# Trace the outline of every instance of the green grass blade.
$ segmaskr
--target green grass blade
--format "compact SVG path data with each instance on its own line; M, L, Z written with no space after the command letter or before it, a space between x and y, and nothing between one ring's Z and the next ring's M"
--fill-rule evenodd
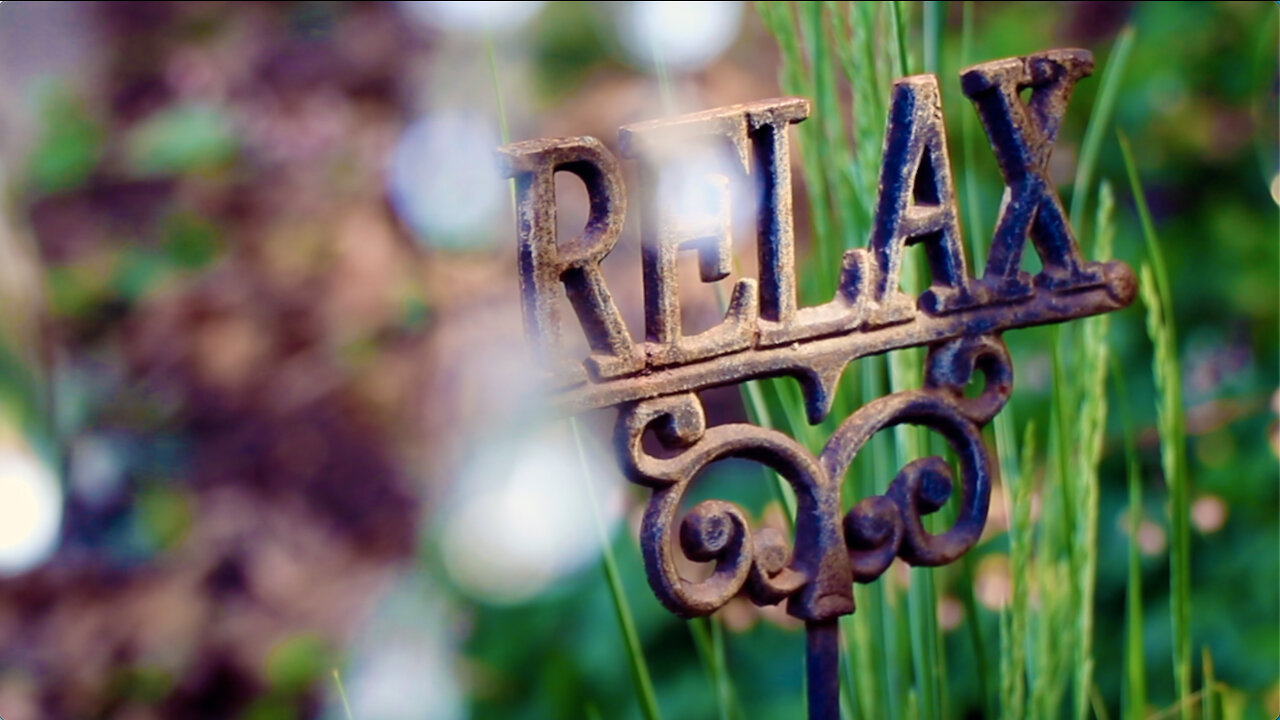
M864 714L868 717L901 717L904 684L898 671L899 664L896 659L898 615L891 602L892 589L886 581L867 586L861 586L863 601L855 618L863 614L870 627L864 632L871 640L871 665L866 674L870 686L862 692L866 699ZM888 436L880 435L870 439L866 447L856 459L856 497L866 497L884 491L876 485L878 479L888 478L893 474L890 448L887 444ZM874 398L883 395L885 390L885 359L879 356L860 359L862 397Z
M1068 382L1066 371L1065 349L1062 339L1062 327L1056 325L1051 328L1051 426L1053 441L1050 448L1056 474L1056 482L1061 498L1061 525L1052 539L1053 546L1066 552L1069 565L1074 569L1076 565L1074 544L1070 540L1076 521L1076 484L1073 480L1070 464L1072 452L1072 443L1070 432L1073 425L1068 397L1074 395L1075 376ZM1073 583L1072 590L1076 590Z
M883 610L879 603L880 595L863 586L854 586L857 611L854 615L841 618L846 677L841 681L857 692L854 698L855 717L868 718L882 717L883 692L879 680L887 675L886 669L878 665L879 659L883 654L883 638L879 631L881 626L875 623L883 621ZM878 672L870 672L865 669L881 667Z
M1006 496L1010 505L1008 510L1009 524L1011 600L1001 640L1001 717L1007 720L1020 720L1026 716L1026 652L1030 619L1030 594L1032 539L1032 500L1031 483L1035 457L1036 431L1035 422L1028 422L1025 429L1020 463L1005 457L1001 462L1012 471L1006 477ZM1014 444L1006 439L1002 446L1011 450Z
M661 717L647 664L635 626L632 612L629 606L610 540L599 513L597 500L589 476L589 469L581 436L576 418L571 418L570 423L580 461L584 488L593 516L601 544L602 566L608 584L617 622L626 647L632 679L643 716L648 720L657 720Z
M1089 693L1091 707L1097 719L1098 720L1109 720L1109 714L1106 708L1105 699L1102 697L1101 692L1096 684L1092 684Z
M839 686L841 713L841 717L851 720L862 720L863 714L854 691L858 686L854 668L856 656L855 649L849 642L848 616L844 616L840 620L841 629L839 638L841 675Z
M1107 415L1106 389L1109 351L1106 339L1110 321L1107 315L1086 318L1082 323L1080 366L1077 376L1083 378L1083 394L1077 427L1078 465L1070 481L1077 483L1077 501L1081 510L1074 537L1077 562L1075 585L1080 589L1077 610L1074 708L1077 720L1084 720L1094 702L1091 694L1094 688L1093 674L1096 662L1093 653L1093 639L1098 557L1099 469L1101 462ZM1098 209L1095 227L1094 260L1110 260L1115 231L1113 221L1114 201L1110 184L1104 181L1099 189Z
M1163 254L1136 167L1128 138L1122 133L1117 133L1127 174L1138 212L1150 261L1153 267L1161 301L1166 308L1172 309L1172 291ZM1173 333L1172 323L1168 321L1170 327L1168 332Z
M961 575L960 584L960 594L973 651L979 688L982 696L982 705L985 709L985 717L996 718L996 689L992 686L991 665L987 645L979 618L979 607L976 595L976 573L972 554L966 553L960 560Z
M1130 457L1128 461L1128 476L1130 511L1129 521L1130 541L1126 604L1127 608L1126 656L1126 701L1127 717L1137 720L1145 716L1147 703L1145 668L1142 590L1140 551L1137 539L1142 520L1142 499L1140 471L1136 453L1132 448L1132 429L1128 428L1126 442Z
M760 381L750 381L742 384L748 418L753 424L763 427L776 427L763 394L768 385ZM762 469L771 478L775 496L784 508L787 522L793 525L797 510L796 499L793 490L785 479L767 468Z
M1244 693L1236 692L1230 693L1222 693L1222 716L1223 720L1244 720L1247 703L1247 697Z
M912 653L917 689L920 705L918 718L939 720L944 717L943 690L945 680L940 649L940 635L937 624L937 596L933 568L912 568L910 585L907 595L911 619L910 624Z
M766 28L773 36L782 54L781 84L784 92L810 98L816 97L818 93L801 44L804 32L790 3L759 2L755 5ZM824 168L826 164L822 152L824 139L822 126L815 118L797 125L802 169L808 193L815 254L824 258L835 244L832 238L833 229L829 209L829 196ZM802 300L811 303L820 300L821 293L802 293ZM813 287L814 281L807 281L800 288Z
M737 717L741 714L738 704L737 693L727 666L724 638L724 627L717 617L713 616L707 620L711 628L712 656L718 662L717 669L720 681L718 689L722 697L722 703L728 709L729 717Z
M736 694L725 658L722 626L715 616L691 619L687 623L716 700L717 717L721 720L730 720L739 716L736 704Z
M1140 464L1136 446L1134 424L1129 414L1123 374L1117 365L1112 375L1116 388L1124 437L1129 508L1128 513L1129 543L1126 589L1126 625L1124 659L1125 674L1123 683L1121 716L1125 720L1141 720L1146 714L1147 700L1145 668L1141 557L1137 538L1143 515L1142 482Z
M504 145L511 142L510 132L494 42L492 32L486 30L484 37L485 51L495 95L496 109L499 124L500 140ZM515 180L511 179L507 181L513 215L516 211L517 202Z
M708 681L717 700L717 717L721 720L727 720L727 710L720 702L717 679L713 661L711 656L712 646L706 618L691 618L686 623Z
M985 243L983 237L976 168L977 146L978 140L975 113L971 111L962 112L962 150L966 225L970 240L971 262L975 276L980 276L985 262ZM960 61L963 68L972 62L973 28L973 2L965 1L962 7L962 23ZM1004 414L997 416L997 423Z
M510 133L502 88L497 63L496 51L491 31L485 31L484 36L484 43L488 65L495 93L496 105L501 141L505 144L510 143Z
M673 90L668 67L663 56L660 45L655 37L650 48L653 57L654 71L658 82L660 101L662 105L664 115L672 116L678 113L678 107Z
M834 10L825 3L801 3L798 8L807 41L812 48L811 55L815 105L814 116L811 121L821 124L824 140L822 169L829 195L833 243L818 250L817 267L838 267L845 248L854 245L852 212L854 200L847 170L852 164L852 155L848 143L836 75L840 64L827 30L834 18ZM834 294L838 274L828 272L811 273L806 281L820 285L814 292L822 299Z
M1176 361L1170 362L1172 341L1167 326L1162 320L1164 307L1159 296L1157 280L1150 264L1141 265L1139 289L1144 303L1148 309L1148 332L1155 346L1156 384L1160 392L1158 422L1161 439L1162 463L1169 488L1171 521L1170 566L1171 585L1170 598L1173 629L1173 666L1181 716L1185 719L1190 717L1189 697L1191 692L1189 627L1189 589L1186 576L1189 571L1189 542L1184 544L1183 538L1188 534L1185 517L1188 503L1177 460L1168 459L1178 451L1167 449L1179 435L1175 423L1166 418L1174 413L1168 409L1172 403L1170 386L1178 384L1178 375L1171 371L1176 368Z
M1070 213L1070 222L1078 234L1082 231L1082 222L1103 139L1107 130L1135 36L1134 28L1126 27L1116 39L1101 78L1097 98L1093 106L1082 143L1073 186Z
M877 68L882 62L876 53L876 22L878 3L853 3L846 14L848 18L849 37L846 43L851 49L850 60L845 69L845 76L851 88L854 147L853 185L861 214L860 238L868 237L878 187L882 145L888 95L877 74Z
M348 699L338 668L332 668L332 675L342 705L346 720L353 720L353 716Z
M890 33L894 40L896 52L895 60L897 64L894 69L897 76L905 76L911 74L907 45L904 3L900 0L893 0L889 3L890 13Z
M1140 277L1139 291L1147 310L1147 330L1155 347L1154 372L1158 394L1158 427L1161 440L1162 466L1169 489L1171 523L1170 561L1171 590L1170 597L1173 632L1173 663L1180 715L1185 720L1191 718L1191 704L1188 700L1191 693L1190 576L1189 484L1186 453L1186 430L1173 310L1172 293L1163 256L1127 139L1122 133L1119 137L1123 157L1147 246L1149 264L1144 263Z
M1078 377L1074 372L1068 376L1063 326L1051 327L1051 393L1050 404L1049 479L1042 493L1045 520L1037 549L1036 576L1041 607L1037 617L1036 648L1032 677L1033 711L1044 717L1058 717L1057 709L1072 673L1067 659L1076 659L1080 640L1072 612L1082 607L1081 589L1076 580L1080 574L1080 557L1074 538L1079 517L1080 488L1073 467L1075 458L1073 408L1073 399L1079 394Z
M923 48L922 57L923 71L927 73L940 73L940 65L943 23L945 19L943 13L945 3L940 0L925 0L922 4L922 26Z
M1072 660L1072 643L1064 641L1062 629L1071 626L1073 608L1072 592L1062 590L1071 583L1071 571L1068 563L1062 561L1050 562L1046 553L1037 555L1036 572L1040 604L1036 637L1037 642L1031 709L1035 716L1043 718L1055 718L1060 716L1060 708L1067 688Z
M1219 720L1218 706L1214 699L1217 697L1214 667L1209 649L1205 647L1202 652L1203 682L1201 720Z

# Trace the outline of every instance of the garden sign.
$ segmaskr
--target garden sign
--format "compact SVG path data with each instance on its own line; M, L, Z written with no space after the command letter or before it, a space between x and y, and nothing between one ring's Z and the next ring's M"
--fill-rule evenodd
M975 545L985 524L996 465L981 433L1011 396L1013 373L1003 331L1109 312L1129 305L1136 291L1133 273L1124 263L1084 261L1047 167L1074 84L1093 70L1092 54L1082 49L1060 49L975 65L961 72L961 89L976 107L1006 186L983 276L971 278L964 255L936 75L916 75L893 83L873 227L868 246L845 252L833 298L817 307L798 307L788 126L805 120L811 107L805 98L772 99L622 127L619 138L623 157L636 160L642 181L641 233L645 336L639 343L628 332L599 267L622 231L627 198L618 162L598 139L583 137L517 142L499 150L506 172L516 183L519 276L527 335L554 388L553 403L564 414L615 406L617 455L629 479L653 490L639 535L649 583L661 603L681 617L707 616L741 593L760 606L787 601L787 612L806 622L809 714L812 720L838 719L838 618L855 611L852 582L872 582L898 558L918 567L950 564ZM844 367L860 357L927 345L923 387L871 400L841 422L818 455L780 431L745 423L708 427L697 391L763 377L793 376L803 387L808 421L815 425L827 415ZM700 147L719 147L757 188L758 279L738 279L721 323L695 335L683 333L676 272L680 250L695 250L704 283L728 278L732 262L728 176L705 178L719 192L718 210L693 222L664 204L652 187L664 163ZM959 472L960 506L951 528L937 535L926 530L921 518L940 509L953 493L954 473L940 456L920 458L900 469L883 495L863 498L842 514L842 480L855 455L877 431L900 424L919 425L940 433L953 448ZM748 458L776 470L795 491L794 539L773 528L751 529L744 512L732 503L706 499L680 516L681 503L695 476L710 463L728 457ZM582 178L590 202L582 235L566 242L556 238L555 174L560 171ZM932 286L914 298L899 288L904 251L914 243L925 246ZM570 361L562 345L561 293L565 293L590 346L587 357ZM676 554L715 567L705 580L688 580L677 571ZM1028 237L1044 268L1033 277L1019 269ZM986 387L974 398L963 393L975 371L981 371ZM641 441L651 428L666 451L654 456Z

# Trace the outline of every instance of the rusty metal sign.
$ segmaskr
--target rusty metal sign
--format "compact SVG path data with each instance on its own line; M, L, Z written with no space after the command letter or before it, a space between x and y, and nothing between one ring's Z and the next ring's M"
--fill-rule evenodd
M914 566L937 566L953 562L976 544L985 523L996 466L980 434L1012 394L1013 370L1002 332L1113 311L1129 305L1136 291L1133 273L1124 263L1084 261L1046 166L1073 88L1094 66L1089 51L1062 49L979 64L961 72L962 91L974 103L1007 186L982 277L971 277L963 251L937 77L919 74L893 83L874 225L867 247L845 251L834 298L816 307L798 307L788 126L806 119L811 105L802 97L767 100L622 127L618 140L624 157L637 161L641 179L641 228L645 338L631 337L599 268L621 234L627 199L618 162L599 140L587 137L519 142L500 148L500 158L516 185L520 283L526 332L555 386L552 402L564 414L611 406L619 408L615 437L618 457L629 479L652 490L640 537L649 583L661 603L683 618L710 614L739 594L762 606L787 601L787 612L807 623L810 718L838 719L838 617L854 612L853 582L873 582L897 557ZM870 401L842 421L817 456L784 432L745 423L709 427L696 391L763 377L794 376L804 389L808 421L816 424L828 414L840 375L857 358L915 346L928 346L922 389L901 391ZM695 250L704 283L728 278L732 265L726 176L707 177L717 211L693 223L671 211L652 188L664 159L696 147L716 147L757 189L758 278L737 280L721 323L694 336L683 333L675 264L681 250ZM943 435L958 458L960 508L953 527L937 535L926 530L921 518L942 508L957 483L950 466L938 456L914 460L898 471L883 495L864 498L842 514L842 480L855 455L876 432L900 424L924 426ZM695 476L711 462L728 457L746 458L772 468L790 484L798 503L792 540L772 528L752 530L743 511L731 503L707 499L680 516L681 503ZM557 239L554 176L562 171L581 177L589 197L589 215L580 237ZM903 293L899 283L904 251L916 243L925 247L932 285L916 298ZM560 304L566 295L590 346L588 357L572 360L563 354ZM676 555L715 566L708 578L692 581L677 572ZM1034 278L1018 269L1029 238L1044 268ZM977 370L986 378L983 393L970 399L962 391ZM647 452L641 440L651 428L667 452L658 457Z

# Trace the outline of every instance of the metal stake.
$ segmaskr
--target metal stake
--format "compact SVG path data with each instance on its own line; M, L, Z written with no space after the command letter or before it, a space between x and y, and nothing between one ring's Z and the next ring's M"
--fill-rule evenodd
M810 720L839 720L839 625L837 619L806 622L806 655L807 689L809 716Z

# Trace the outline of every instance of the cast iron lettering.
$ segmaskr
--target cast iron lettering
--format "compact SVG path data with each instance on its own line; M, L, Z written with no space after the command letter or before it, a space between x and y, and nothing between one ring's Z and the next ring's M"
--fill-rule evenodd
M1002 332L1119 310L1134 299L1134 276L1123 262L1085 262L1046 168L1072 89L1093 67L1090 53L1069 48L976 65L961 72L961 88L976 108L1007 186L983 277L971 278L965 259L936 76L899 78L893 85L874 223L868 247L846 250L838 275L834 298L816 307L798 307L788 127L807 118L810 103L798 97L767 100L623 127L619 139L623 155L639 166L645 328L642 342L631 338L600 271L600 263L618 241L626 206L623 180L615 157L593 137L514 142L499 151L508 175L516 180L522 299L528 335L555 388L552 404L565 414L612 406L619 410L614 439L627 478L652 490L640 537L649 583L663 605L682 617L707 616L741 593L761 606L787 601L787 611L807 623L810 718L838 719L836 619L855 610L852 583L874 581L898 558L914 566L936 566L953 562L976 544L986 520L996 466L981 434L1012 393L1013 369ZM915 346L928 346L923 387L873 399L841 422L818 455L780 431L744 423L709 427L696 391L763 377L791 376L801 381L810 424L827 417L840 375L857 358ZM758 276L736 281L720 324L691 336L682 327L676 268L681 251L696 251L702 282L720 281L731 275L731 182L756 187ZM772 528L752 529L743 510L726 501L702 500L680 516L683 501L695 477L713 461L741 457L769 466L789 483L798 502L793 539ZM854 457L875 433L904 423L939 432L956 454L959 478L939 456L914 460L899 470L882 495L863 498L842 514L842 481ZM556 172L573 172L587 185L590 216L579 238L556 239L554 179ZM688 171L713 208L693 219L673 211L654 187L670 166ZM900 288L903 253L923 244L933 284L915 299ZM570 299L591 351L576 362L563 357L560 292ZM950 529L935 535L921 521L945 504L959 485L959 515ZM704 580L689 580L677 571L676 554L715 566ZM681 165L700 151L727 159L717 172ZM1029 238L1044 269L1032 279L1018 269ZM651 429L668 452L659 457L647 452L641 439ZM962 390L979 371L986 381L981 395L968 399Z

